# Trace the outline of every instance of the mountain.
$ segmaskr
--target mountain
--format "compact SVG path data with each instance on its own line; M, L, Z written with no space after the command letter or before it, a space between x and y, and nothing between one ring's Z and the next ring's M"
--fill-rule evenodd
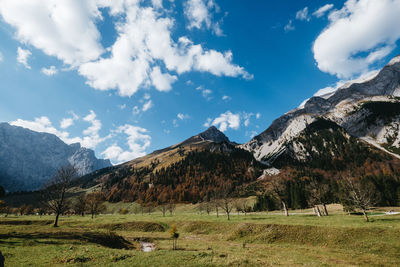
M123 164L91 173L78 180L78 185L87 188L100 184L106 199L112 202L124 201L157 202L164 202L170 199L186 202L196 202L226 190L231 193L245 185L257 180L265 166L255 160L252 154L242 149L236 147L236 143L231 142L225 135L213 126L203 132L191 137L180 143L154 152L150 154Z
M308 134L315 123L324 121L336 126L330 131L335 132L339 129L342 135L350 138L356 138L360 144L374 147L393 157L400 158L400 135L399 131L400 123L400 56L391 60L383 69L367 79L350 82L345 84L332 93L321 96L315 96L309 99L303 106L290 111L274 121L269 128L240 147L254 154L256 159L271 166L278 165L282 166L282 157L288 160L289 154L291 159L298 159L303 158L303 161L310 160L310 155L316 155L306 150L306 144L310 139L300 137ZM323 154L322 148L310 147L316 152ZM321 140L327 144L327 140Z
M86 174L98 169L111 166L110 160L97 159L93 151L89 149L81 147L79 143L67 145L56 136L51 134L35 132L21 127L9 125L8 123L0 123L0 184L9 191L35 190L39 188L48 181L58 168L67 164L71 164L76 166L80 175Z

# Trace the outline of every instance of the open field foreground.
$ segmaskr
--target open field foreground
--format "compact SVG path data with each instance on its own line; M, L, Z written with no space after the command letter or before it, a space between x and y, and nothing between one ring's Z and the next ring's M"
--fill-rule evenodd
M0 218L0 248L6 260L6 266L187 266L271 266L275 265L294 266L298 265L317 266L325 265L346 266L400 266L400 215L386 215L383 210L375 210L370 213L371 222L365 223L362 216L344 214L330 205L331 215L319 218L311 214L310 210L292 211L292 216L286 217L278 213L239 214L233 214L229 222L222 214L218 218L213 214L200 214L181 207L173 216L167 215L163 217L161 213L129 215L101 215L92 220L89 216L82 217L76 216L62 217L58 228L51 227L53 216L10 216ZM174 223L180 235L177 244L179 249L173 250L169 230ZM155 252L141 252L141 242L155 243Z

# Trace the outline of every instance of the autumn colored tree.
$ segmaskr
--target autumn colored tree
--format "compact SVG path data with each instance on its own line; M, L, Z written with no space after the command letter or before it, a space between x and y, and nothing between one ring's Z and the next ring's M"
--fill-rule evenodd
M328 212L326 206L329 200L330 188L330 186L328 182L324 180L321 176L310 176L312 177L307 177L304 179L308 181L306 188L306 189L308 193L308 201L311 206L313 206L318 216L322 216L319 208L318 205L322 205L324 213L324 215L328 216Z
M282 205L282 207L286 216L289 216L288 208L287 204L288 198L287 190L288 192L288 185L287 178L283 176L273 176L267 181L266 186L266 191L278 200Z
M73 208L76 215L77 214L83 216L84 216L86 209L87 203L86 199L86 195L83 193L79 195L75 201L74 204Z
M91 215L92 220L97 214L98 214L106 209L105 205L104 204L104 198L102 193L100 192L92 192L86 196L86 205L88 210Z

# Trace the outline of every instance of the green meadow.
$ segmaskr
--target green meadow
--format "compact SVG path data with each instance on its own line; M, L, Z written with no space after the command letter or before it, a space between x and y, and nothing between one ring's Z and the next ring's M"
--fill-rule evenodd
M330 215L321 217L314 216L311 210L293 210L288 218L279 212L267 213L232 214L230 222L221 211L218 218L215 213L208 214L199 212L194 205L180 205L172 215L168 213L164 218L160 210L150 214L104 214L92 219L88 216L62 216L57 228L52 227L54 216L18 216L12 215L0 217L0 248L5 258L6 266L273 266L277 265L288 266L400 266L400 215L386 215L384 210L374 210L369 213L371 221L366 224L362 216L345 214L336 206L329 206ZM176 225L179 235L176 250L172 250L172 242L169 231L172 225ZM141 242L153 243L156 249L151 252L142 252Z

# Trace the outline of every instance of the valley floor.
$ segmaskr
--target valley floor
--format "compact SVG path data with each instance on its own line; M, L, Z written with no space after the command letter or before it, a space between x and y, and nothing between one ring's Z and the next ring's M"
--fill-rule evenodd
M319 218L310 214L310 210L296 211L292 216L286 217L278 213L262 213L242 215L233 214L229 222L222 214L218 218L213 214L199 214L187 209L178 211L173 216L157 213L140 215L101 215L92 220L89 216L81 217L77 216L61 217L59 228L52 228L52 216L11 216L0 218L0 248L6 260L6 266L177 266L273 266L277 265L290 266L304 265L313 266L327 265L352 266L400 266L400 214L386 215L384 210L376 210L370 214L371 223L364 223L362 216L348 215L336 210L329 216ZM178 241L178 250L173 250L169 230L174 223L180 234ZM155 252L141 252L140 242L155 243ZM400 211L399 207L393 210Z

